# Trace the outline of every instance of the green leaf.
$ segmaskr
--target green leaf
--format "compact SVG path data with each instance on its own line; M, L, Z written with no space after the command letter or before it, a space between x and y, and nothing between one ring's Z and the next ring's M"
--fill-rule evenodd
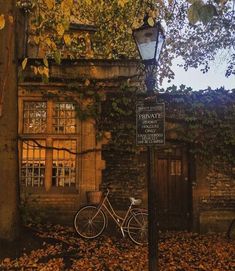
M200 19L199 11L197 5L194 4L189 7L187 15L188 15L188 19L191 24L193 24L197 23Z
M61 64L61 55L59 51L55 51L54 53L54 57L56 64Z
M217 12L215 7L211 4L206 4L208 5L203 5L200 10L199 17L200 15L200 20L205 24L209 22L216 14L217 16Z

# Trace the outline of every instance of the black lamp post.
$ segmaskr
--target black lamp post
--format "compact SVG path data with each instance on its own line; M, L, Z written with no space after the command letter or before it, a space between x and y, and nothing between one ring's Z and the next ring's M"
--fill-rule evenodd
M151 26L148 22L148 16L145 16L144 20L144 24L139 28L133 31L133 36L138 48L140 55L145 66L145 73L146 75L145 82L147 89L147 100L154 102L157 102L154 94L155 85L156 81L154 77L154 68L157 66L161 51L165 38L163 29L159 21L155 23ZM159 270L158 261L158 246L159 238L158 233L157 208L157 184L155 170L155 157L154 148L151 144L147 146L147 154L148 158L147 162L148 194L148 235L149 269L151 271L155 271Z

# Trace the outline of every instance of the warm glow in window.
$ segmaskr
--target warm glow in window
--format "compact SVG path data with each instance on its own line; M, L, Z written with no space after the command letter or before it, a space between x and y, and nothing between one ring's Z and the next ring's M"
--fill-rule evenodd
M46 131L47 108L46 102L26 102L25 100L23 107L23 132L26 133L45 133Z
M74 140L55 140L53 143L53 147L56 149L53 149L53 164L52 181L52 185L57 187L74 186L75 184L75 175L76 155L74 154L76 151L76 141Z
M173 175L178 176L182 175L182 165L181 160L171 160L170 167L170 174Z
M23 142L22 154L21 175L21 183L26 186L37 187L43 186L44 184L45 172L45 149L38 146L35 142L29 140ZM45 141L38 141L39 145L45 146Z
M61 134L68 134L75 133L76 131L76 119L75 106L73 103L69 103L61 102L59 103L55 103L54 107L53 108L53 132Z

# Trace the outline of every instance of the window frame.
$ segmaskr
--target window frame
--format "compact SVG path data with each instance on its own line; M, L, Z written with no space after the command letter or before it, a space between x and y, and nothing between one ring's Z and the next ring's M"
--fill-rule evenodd
M19 99L19 125L18 132L21 139L19 142L19 165L20 183L22 188L28 191L38 193L47 191L50 192L58 192L62 190L65 192L75 192L79 191L80 182L81 178L81 162L81 156L76 155L75 162L75 186L70 186L62 187L52 186L52 173L51 171L51 178L48 177L48 173L45 173L45 181L44 186L38 187L23 186L21 182L21 171L23 156L23 140L45 140L47 147L52 147L53 141L60 140L72 140L76 141L76 151L81 150L81 131L82 133L81 121L77 118L75 113L75 133L62 134L53 132L52 123L53 106L56 102L61 103L70 103L74 104L74 102L61 99L55 101L50 99L46 100L41 97L23 97ZM44 133L37 134L33 133L24 133L24 102L46 102L47 113L46 132ZM53 149L47 148L45 154L46 158L45 165L45 172L48 167L52 171L53 153Z

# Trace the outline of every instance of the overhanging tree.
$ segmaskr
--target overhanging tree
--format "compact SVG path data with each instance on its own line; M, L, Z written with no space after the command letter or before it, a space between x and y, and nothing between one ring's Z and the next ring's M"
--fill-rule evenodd
M161 62L158 73L160 80L167 76L170 80L175 76L171 69L172 60L179 56L183 58L185 64L183 68L193 67L198 68L200 65L203 72L209 71L209 61L214 59L216 54L222 49L226 51L227 55L224 61L227 65L226 76L234 75L234 68L235 56L233 42L235 35L235 22L234 1L230 0L226 1L222 0L213 1L191 0L171 0L167 1L155 0L111 0L105 1L83 0L78 1L72 0L63 0L59 1L51 0L19 0L18 5L22 7L26 3L30 3L30 32L28 38L28 42L37 46L42 44L45 50L44 61L44 65L40 69L41 74L48 75L47 58L53 58L59 63L62 57L61 52L62 48L70 51L70 56L76 58L80 56L86 42L88 38L87 34L81 34L79 38L68 32L69 26L71 22L93 24L98 28L93 40L94 51L86 52L86 58L106 58L115 59L124 58L128 59L137 57L136 49L132 36L132 29L136 28L141 25L145 13L147 12L149 16L149 24L152 25L154 20L160 20L165 23L167 32L166 49L163 53Z

